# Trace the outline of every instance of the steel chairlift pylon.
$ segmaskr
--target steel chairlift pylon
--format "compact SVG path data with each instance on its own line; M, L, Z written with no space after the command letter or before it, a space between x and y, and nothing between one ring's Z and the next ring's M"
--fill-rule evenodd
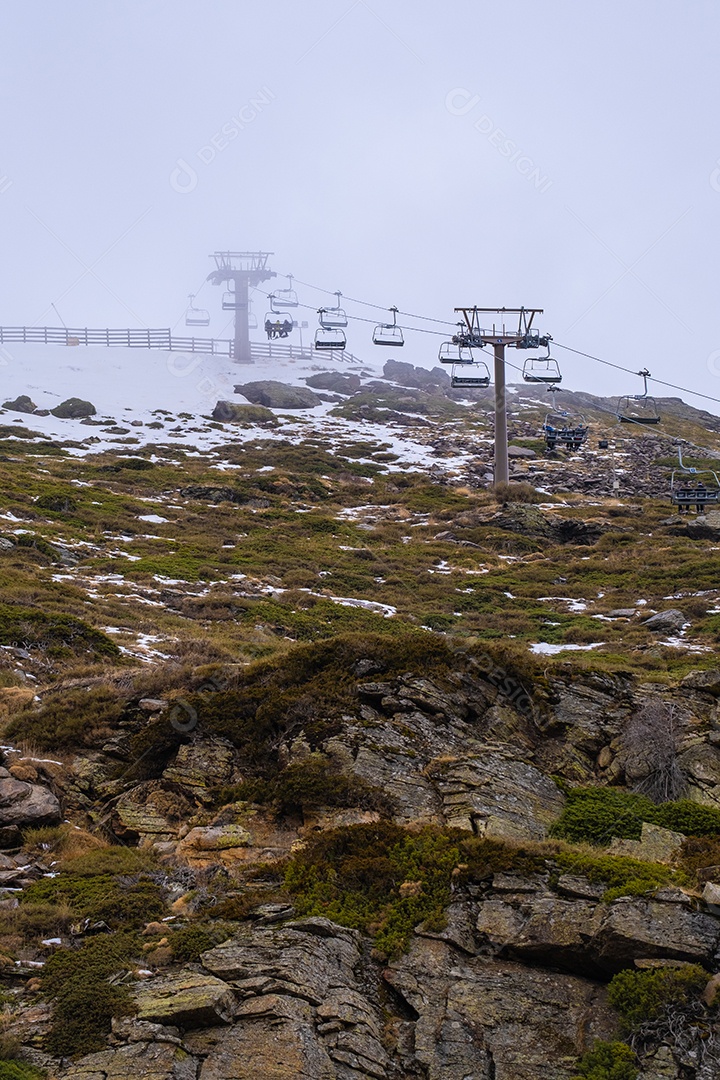
M398 309L394 306L389 309L393 316L393 323L379 324L375 326L372 338L373 344L382 346L399 347L404 345L404 339L402 329L397 323L397 317Z
M186 310L185 319L185 325L190 326L206 326L210 324L210 316L208 310L196 308L193 303L196 294L189 294L189 304Z

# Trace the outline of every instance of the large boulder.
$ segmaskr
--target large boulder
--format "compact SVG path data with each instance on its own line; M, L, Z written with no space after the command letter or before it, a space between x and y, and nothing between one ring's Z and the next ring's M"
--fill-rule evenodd
M32 414L37 407L28 395L21 395L13 400L4 401L2 408L26 414Z
M258 998L251 998L244 1008L244 1014L219 1043L211 1051L201 1069L200 1080L324 1080L337 1080L338 1074L321 1039L317 1036L308 1004L289 997L266 994ZM343 1076L357 1075L359 1080L369 1074L352 1072Z
M281 930L244 928L232 939L202 955L202 966L212 974L240 988L262 985L265 991L293 996L319 1006L332 987L344 984L354 985L353 969L360 959L360 936L357 931L342 928L323 918L309 918L286 924Z
M644 626L648 629L654 632L663 632L676 633L683 629L687 622L685 615L677 609L668 609L668 610L656 613L644 621Z
M318 405L322 404L322 399L306 387L290 386L276 381L269 380L248 383L235 386L235 392L244 396L251 403L277 409L300 409L313 408Z
M11 826L25 827L30 826L34 827L58 824L62 819L61 809L57 798L48 788L14 778L7 769L0 768L0 827Z
M714 697L720 697L720 670L716 669L692 671L684 677L681 684L682 688L698 691L712 695Z
M533 766L504 754L489 752L476 757L439 765L433 772L437 787L443 798L443 812L448 825L490 837L523 840L544 838L562 810L565 800L557 785Z
M226 983L217 978L185 969L177 973L161 976L138 984L134 994L138 1020L189 1028L212 1026L231 1022L235 1009L235 997Z
M76 397L72 397L67 399L50 411L55 417L62 418L84 418L92 416L96 414L96 407L90 402Z
M273 413L262 405L246 405L220 400L213 409L212 418L217 421L237 423L247 427L258 425L268 427L277 427L279 422Z
M341 394L350 395L360 390L362 384L358 374L333 371L319 373L308 377L304 380L308 386Z
M413 365L407 362L389 359L384 363L383 373L386 378L405 387L432 390L438 388L449 388L451 384L450 376L443 368L435 367L431 370Z
M211 1050L201 1070L200 1080L255 1080L259 1076L271 1080L334 1080L369 1077L384 1080L389 1076L389 1058L383 1043L383 1018L354 973L361 960L360 935L322 918L309 918L290 923L281 928L246 927L232 940L202 955L203 966L234 985L243 999L237 1010L234 1023Z
M230 779L233 767L233 749L220 741L208 740L181 745L173 762L164 769L163 780L170 784L178 786L184 794L204 800L208 793L209 788L227 783Z

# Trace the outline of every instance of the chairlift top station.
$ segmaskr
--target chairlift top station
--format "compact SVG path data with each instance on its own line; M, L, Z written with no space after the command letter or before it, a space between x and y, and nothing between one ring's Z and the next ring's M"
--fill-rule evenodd
M211 256L215 261L216 269L209 274L207 279L211 284L225 287L225 293L223 297L223 309L234 311L234 341L233 356L237 363L251 364L253 362L249 335L250 311L249 290L275 277L276 273L268 268L267 261L273 252L247 252L217 251Z

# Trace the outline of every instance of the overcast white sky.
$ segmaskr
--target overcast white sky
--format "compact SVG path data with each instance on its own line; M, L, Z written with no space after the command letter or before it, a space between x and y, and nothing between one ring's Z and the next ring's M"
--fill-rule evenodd
M58 325L52 301L70 326L169 326L181 317L188 292L196 292L212 266L207 256L217 248L270 250L276 271L371 302L451 320L455 304L544 306L542 325L556 340L720 397L720 345L716 299L720 194L719 2L529 0L412 0L280 0L261 6L237 0L6 0L3 5L2 134L0 145L0 236L4 266L0 324ZM573 358L563 364L568 386L604 393L634 392L631 378ZM433 367L440 338L412 334L400 358ZM218 289L206 285L197 301L212 310L214 334L225 327ZM349 348L359 356L372 354L368 325L357 323L348 330ZM317 308L323 295L304 289L300 299Z

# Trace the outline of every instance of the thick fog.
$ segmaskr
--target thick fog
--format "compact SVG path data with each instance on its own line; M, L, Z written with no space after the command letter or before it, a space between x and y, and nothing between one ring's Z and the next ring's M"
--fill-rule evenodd
M561 343L720 398L720 335L717 328L717 239L720 220L720 131L717 123L719 6L710 2L533 2L310 0L257 5L231 0L30 0L3 6L2 129L0 148L0 233L4 266L0 324L135 327L181 326L188 292L213 314L208 334L230 336L218 289L204 284L214 249L268 250L275 271L361 300L452 322L455 305L543 307L540 326ZM557 350L569 386L604 393L639 391L631 377ZM410 333L400 358L433 367L442 336ZM348 328L348 346L357 356L373 355L369 324L357 321ZM326 296L296 284L309 324ZM372 319L374 310L348 303L349 312ZM266 300L257 295L254 309L262 322Z

